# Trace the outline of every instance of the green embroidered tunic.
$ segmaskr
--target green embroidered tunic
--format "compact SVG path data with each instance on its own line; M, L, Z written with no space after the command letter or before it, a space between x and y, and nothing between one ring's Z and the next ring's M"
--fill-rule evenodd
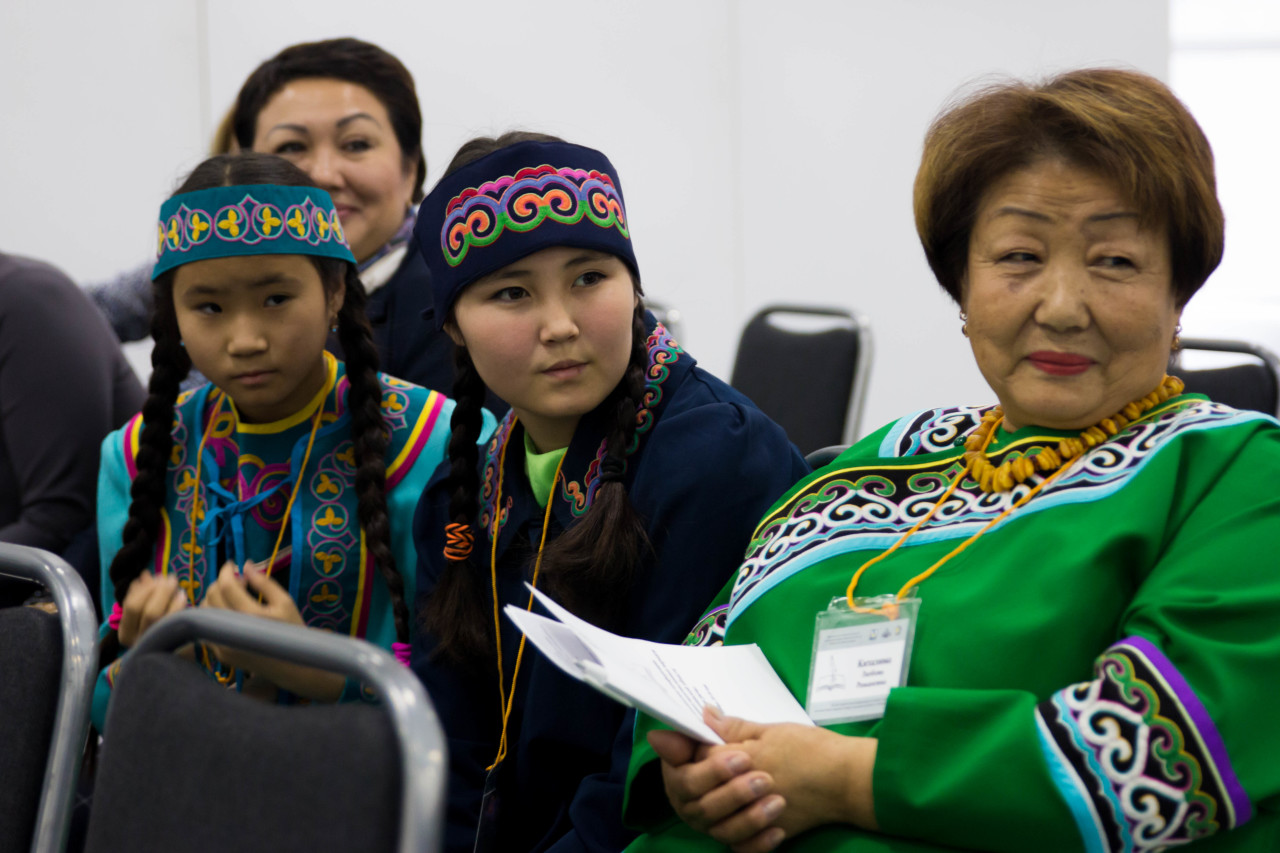
M788 851L1038 850L1154 850L1195 840L1197 850L1270 851L1280 849L1280 721L1273 701L1280 674L1280 423L1186 395L1172 399L1077 461L1069 470L945 565L920 587L921 609L907 684L891 691L883 719L830 726L840 733L879 739L872 791L881 835L842 826L821 827L782 845ZM793 488L760 523L739 573L692 632L687 643L758 643L788 687L804 702L816 616L865 561L886 549L929 510L963 466L963 443L986 409L949 409L920 412L881 429ZM967 478L927 524L892 555L863 574L858 595L889 594L963 542L1040 480L1039 474L1010 492L985 495ZM640 715L629 780L626 820L650 831L630 851L702 851L722 848L675 821L663 795L657 763L643 736L656 722ZM1031 427L998 435L987 453L996 464L1070 434Z

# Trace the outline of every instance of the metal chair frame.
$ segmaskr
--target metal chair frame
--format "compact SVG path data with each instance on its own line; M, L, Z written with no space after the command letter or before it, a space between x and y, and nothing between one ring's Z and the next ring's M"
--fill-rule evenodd
M404 853L436 853L441 847L448 760L443 728L419 679L389 653L367 641L227 611L211 610L185 610L160 620L145 633L129 654L133 658L152 652L170 652L186 644L200 640L250 651L298 664L330 670L364 682L376 692L389 715L402 751L401 773L402 795L398 849Z
M59 853L65 848L80 766L89 729L92 694L97 675L98 626L95 608L83 580L69 564L47 551L9 543L0 543L0 573L35 581L50 591L57 609L62 639L62 679L57 702L48 758L31 845L31 853Z

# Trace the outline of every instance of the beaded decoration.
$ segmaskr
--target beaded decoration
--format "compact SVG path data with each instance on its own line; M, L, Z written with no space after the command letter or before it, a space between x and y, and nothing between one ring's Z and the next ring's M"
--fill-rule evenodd
M1099 445L1156 406L1184 392L1184 383L1177 377L1165 376L1160 385L1149 394L1127 404L1118 412L1081 432L1078 438L1063 438L1056 447L1043 446L1035 456L1021 456L996 466L988 460L985 449L995 429L1003 419L1003 408L998 406L986 413L978 427L965 443L965 460L967 469L985 493L1005 491L1024 482L1038 470L1042 473L1054 471L1087 450Z

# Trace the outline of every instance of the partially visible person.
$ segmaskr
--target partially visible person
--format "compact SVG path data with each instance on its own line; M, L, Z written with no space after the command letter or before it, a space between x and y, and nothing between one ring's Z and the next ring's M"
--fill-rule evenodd
M868 436L791 491L763 518L743 564L689 643L757 644L819 726L759 725L706 712L725 744L707 748L643 718L637 727L627 817L648 830L633 851L847 853L968 849L991 851L1158 851L1190 844L1196 851L1280 851L1280 731L1273 704L1280 675L1280 493L1280 424L1272 417L1211 402L1165 374L1182 310L1222 259L1224 231L1209 143L1191 115L1163 83L1140 73L1111 69L1071 71L1040 84L1006 83L978 93L943 113L928 132L915 187L916 227L934 275L960 308L960 329L999 405L939 408L907 415Z
M83 573L91 589L96 587L94 551L89 548L69 552L79 535L92 529L99 446L104 436L137 412L146 396L108 327L84 293L61 272L42 262L0 253L0 541L36 547L66 556Z
M422 119L413 77L396 57L372 44L349 37L290 46L258 67L244 83L236 102L232 126L241 148L283 156L307 172L316 184L330 193L359 266L361 279L369 295L367 312L386 373L445 393L453 384L452 342L422 315L433 306L425 262L413 245L416 204L422 199L427 167L422 145ZM500 413L507 408L492 397L487 402Z

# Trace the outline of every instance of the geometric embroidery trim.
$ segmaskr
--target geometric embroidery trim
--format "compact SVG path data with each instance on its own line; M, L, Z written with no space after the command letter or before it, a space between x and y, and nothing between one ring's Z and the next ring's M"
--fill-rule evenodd
M1252 816L1252 806L1235 776L1216 728L1186 681L1159 649L1143 638L1130 637L1114 645L1095 662L1095 680L1067 687L1037 706L1037 726L1053 778L1072 811L1088 849L1154 851L1200 839L1246 822Z

